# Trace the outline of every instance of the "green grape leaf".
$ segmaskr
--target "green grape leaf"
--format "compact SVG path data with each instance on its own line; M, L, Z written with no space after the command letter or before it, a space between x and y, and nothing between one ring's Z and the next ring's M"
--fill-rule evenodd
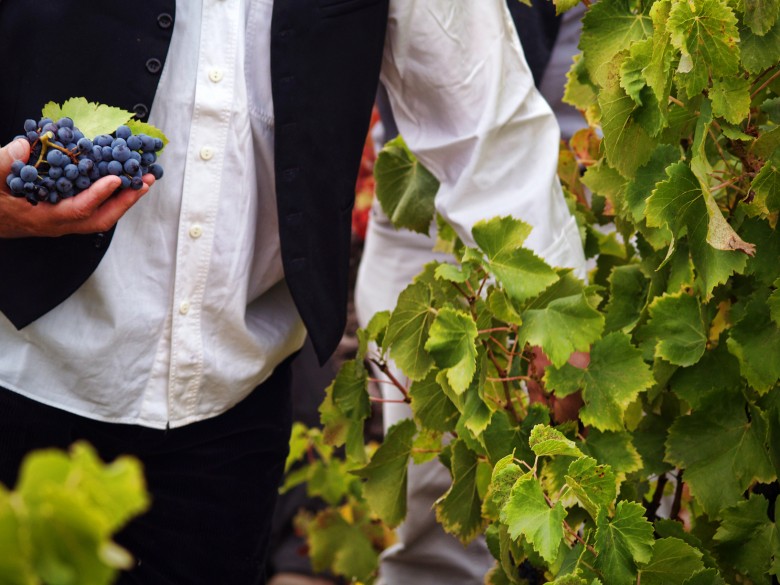
M740 227L740 235L756 244L756 254L748 260L745 274L753 275L764 285L771 286L780 276L780 264L776 261L780 256L780 230L774 229L769 220L757 217L745 218Z
M430 327L429 336L424 346L442 372L446 372L447 380L451 387L456 393L461 394L469 387L476 371L476 359L477 355L476 340L478 333L476 324L468 313L445 307L439 311Z
M644 306L649 284L648 280L644 275L640 266L635 264L618 266L613 269L609 277L610 289L610 297L605 309L606 314L605 321L605 332L619 331L630 332L639 321Z
M652 56L653 44L653 38L648 38L641 41L637 41L630 46L629 55L622 63L620 67L620 85L625 91L628 96L638 105L642 105L641 92L643 88L647 85L643 72L644 68L648 66Z
M375 514L391 527L397 526L406 515L407 471L413 445L413 440L417 427L411 419L405 419L390 427L383 442L375 452L367 465L351 472L365 480L364 489L365 499Z
M681 292L673 295L666 294L655 298L649 307L650 318L646 326L642 328L642 333L652 338L655 346L655 355L675 365L690 366L698 362L704 353L707 342L707 329L705 325L699 298Z
M720 392L698 410L677 418L670 428L667 444L667 461L684 469L685 480L691 492L707 514L714 518L725 508L738 502L749 485L757 480L767 482L774 480L775 473L765 445L767 433L767 422L762 412L754 407L749 408L750 416L748 416L744 399L738 392Z
M658 184L647 201L647 223L653 227L667 226L676 238L682 236L683 230L687 229L694 265L701 280L704 295L709 295L715 286L726 281L733 272L741 272L747 264L747 256L734 251L745 243L734 233L733 250L715 250L708 241L711 224L714 220L698 179L685 163L676 163L667 168L668 179ZM725 221L716 208L721 221Z
M424 282L418 282L408 286L400 293L395 309L392 311L385 336L385 346L390 348L389 352L398 367L412 380L422 380L434 365L434 360L424 348L430 327L435 317L435 313L432 309L432 292L430 286Z
M734 124L739 124L748 117L750 110L750 93L751 81L740 76L731 77L717 78L713 80L709 95L712 101L712 111L714 115L722 118Z
M499 519L501 509L505 506L509 499L512 488L519 478L524 475L523 470L514 462L514 456L510 454L499 460L495 465L492 472L490 485L482 506L482 513L485 517L494 521Z
M668 537L657 540L654 545L652 559L641 566L638 579L645 585L682 585L691 576L704 569L704 565L701 559L702 553L684 541L673 537Z
M564 534L563 522L568 512L559 501L551 507L547 502L539 484L532 476L526 476L519 479L512 488L509 499L501 511L500 520L508 527L511 538L516 539L523 537L530 543L534 550L538 553L550 564L556 561Z
M599 553L595 560L596 567L600 570L606 582L612 585L635 585L637 570L636 564L650 562L655 541L653 537L653 525L644 517L645 509L640 504L628 501L620 501L617 505L614 517L609 519L606 511L603 507L598 515L595 545Z
M436 381L436 373L432 372L423 380L412 383L409 390L409 395L411 399L411 407L415 421L423 428L441 432L450 432L455 430L457 419L460 414L455 404L450 400Z
M93 138L101 134L113 134L117 127L130 121L134 114L119 108L88 101L85 97L69 98L61 105L49 101L42 110L42 115L55 121L63 117L69 117L74 121L74 125L87 137Z
M639 222L645 218L646 200L658 183L667 179L665 169L672 164L680 160L680 154L679 149L667 144L661 144L656 148L648 162L638 169L633 180L628 183L625 195L626 203L634 221Z
M434 215L434 199L439 187L439 182L416 158L407 147L401 136L387 142L377 157L374 170L376 181L376 196L387 216L396 228L406 228L419 233L428 234Z
M599 512L602 508L609 509L617 496L617 481L614 473L608 465L598 465L595 459L588 457L583 457L571 463L568 469L568 473L565 477L566 482L581 505L594 519L598 518Z
M582 111L586 111L597 103L597 89L593 84L590 79L581 54L573 55L572 64L566 76L567 79L564 92L563 102L574 106Z
M612 205L616 214L622 215L625 207L625 193L628 182L617 170L609 165L606 159L602 158L598 163L588 167L582 178L582 183L592 191L606 198Z
M650 16L653 24L652 43L652 54L649 62L643 71L648 86L651 87L659 103L663 104L667 103L671 88L672 78L672 60L674 56L674 49L671 43L671 39L666 27L666 23L671 9L671 0L661 0L654 3L650 10Z
M615 55L626 48L634 41L643 40L652 34L652 22L645 12L637 14L633 9L634 5L628 0L616 0L594 4L583 16L583 27L578 46L582 51L583 61L591 79L598 85L602 87L606 85L609 65ZM650 8L646 5L645 10Z
M745 8L744 21L751 29L755 34L761 36L766 34L773 26L777 21L780 14L780 4L775 0L745 0Z
M771 157L763 166L760 171L754 178L751 184L751 189L754 193L755 198L753 204L768 213L780 210L780 153Z
M726 585L726 583L716 570L711 568L709 569L705 569L694 574L688 579L683 582L683 585Z
M777 358L780 354L780 328L771 317L770 308L766 302L766 296L756 296L747 305L745 314L739 322L730 330L730 335L727 342L729 351L739 359L741 373L752 387L762 394L769 392L780 377L780 362Z
M502 217L479 222L472 228L472 234L478 246L487 256L489 269L500 281L510 298L518 302L522 302L537 295L559 279L553 269L531 251L521 247L531 230L530 226L520 220L509 217Z
M481 512L482 503L477 484L477 475L478 459L476 453L470 450L462 440L455 440L452 444L452 463L451 468L453 479L452 484L446 493L435 502L435 510L437 520L447 532L456 536L465 544L474 539L484 528L486 524Z
M738 75L740 58L739 47L739 37L736 18L725 0L691 0L686 2L675 2L672 6L667 24L673 43L682 53L680 72L688 96L692 97L702 91L708 86L710 75L724 77Z
M560 15L575 7L579 4L580 0L553 0L556 8L556 15ZM531 6L530 0L529 1L529 6Z
M624 417L627 407L636 399L640 392L649 388L655 383L651 370L643 361L641 351L632 345L629 337L625 333L614 332L593 343L588 367L582 371L566 363L562 368L547 368L545 375L545 385L560 396L565 396L582 387L585 405L580 412L580 418L584 423L604 431L622 431L624 427Z
M320 572L329 571L368 583L378 568L378 553L374 548L370 534L359 525L348 523L337 509L331 508L321 511L313 521L313 525L307 532L308 549L313 569Z
M490 291L488 298L488 304L495 317L507 323L521 325L522 323L522 318L516 307L513 305L512 301L507 294L505 290L501 289L494 289Z
M674 393L688 403L692 408L697 409L703 401L707 400L709 395L722 391L731 391L741 388L744 384L740 377L739 361L727 350L726 344L719 344L718 346L705 352L702 358L696 363L689 367L678 369L673 375L670 381L670 386Z
M529 405L527 414L519 426L512 422L507 412L500 410L493 413L488 427L484 430L482 437L489 459L492 463L514 452L515 458L525 461L530 465L533 461L535 456L529 447L529 439L533 428L539 424L545 424L549 422L549 410L544 406L538 403Z
M630 473L642 469L642 459L638 450L634 447L631 432L603 432L596 429L591 429L588 434L587 441L583 443L581 447L584 453L595 459L600 463L609 465L617 473Z
M648 474L660 474L671 470L672 466L664 461L665 451L665 443L667 439L669 427L672 421L661 415L650 413L643 417L633 435L633 443L640 454L644 465L644 471Z
M759 35L749 28L744 26L740 27L740 49L744 68L751 74L757 74L775 65L780 59L780 21L776 21L764 36Z
M577 447L575 443L558 430L543 424L537 424L531 431L529 439L529 444L536 456L550 456L561 455L577 457L583 457L582 451Z
M775 286L776 290L771 294L767 301L767 304L770 310L770 314L771 318L776 325L780 326L780 280L775 282Z
M750 494L749 499L738 503L722 512L722 521L714 536L715 544L715 551L722 562L736 569L742 574L750 578L753 583L770 583L768 576L772 569L773 557L778 550L778 533L776 525L770 521L768 515L769 503L762 495Z
M553 299L543 308L530 308L523 313L523 324L518 331L518 340L521 347L525 342L541 347L552 363L560 368L574 351L587 351L592 343L599 338L604 326L604 316L590 305L584 293Z
M604 136L603 144L609 164L627 178L633 178L638 168L649 161L658 143L637 119L638 106L620 85L620 69L626 57L625 53L617 54L607 69L607 75L602 90L599 94L598 101L602 113L601 124Z
M358 463L365 462L366 457L363 439L364 421L371 415L371 406L367 390L368 374L362 361L350 360L343 364L332 383L326 390L326 396L319 408L320 418L323 425L323 432L326 443L336 446L346 445L347 457Z

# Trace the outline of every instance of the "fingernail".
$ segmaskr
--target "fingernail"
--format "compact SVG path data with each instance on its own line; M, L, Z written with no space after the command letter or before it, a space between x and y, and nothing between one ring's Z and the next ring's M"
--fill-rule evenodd
M8 147L8 151L10 155L13 159L22 159L27 153L27 149L26 145L27 141L24 139L17 139L11 143Z

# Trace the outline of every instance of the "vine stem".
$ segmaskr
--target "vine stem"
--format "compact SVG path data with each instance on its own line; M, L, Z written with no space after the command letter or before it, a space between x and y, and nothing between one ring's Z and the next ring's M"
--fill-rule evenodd
M481 334L497 332L510 332L513 330L512 327L506 326L504 327L498 327L481 330L478 330L478 334L482 335Z
M598 557L598 553L594 547L586 541L564 520L563 522L565 530L578 541L590 552L595 556L593 557Z
M392 384L403 394L404 398L404 402L410 403L411 401L408 391L404 385L400 383L397 379L392 373L386 363L380 361L375 359L371 359L372 363L373 363L379 368L382 373L386 375Z
M522 419L515 406L507 380L495 380L501 382L505 398L507 402L507 409L516 424L520 423ZM506 373L498 362L491 348L488 348L488 355L500 376L502 378L506 377Z
M764 89L773 81L779 77L780 77L780 70L778 70L755 91L750 97L751 101Z
M686 106L683 102L676 98L670 95L668 98L669 101L683 108L686 108Z
M521 381L521 380L529 382L533 382L537 381L531 377L522 375L514 376L509 377L503 376L499 378L487 377L486 380L492 382L504 382Z
M683 483L682 478L683 474L683 470L679 470L677 474L674 498L670 512L671 519L675 520L679 520L679 516L681 508L683 488Z
M403 399L387 399L378 397L370 396L369 399L371 402L380 403L392 403L403 404L408 402Z

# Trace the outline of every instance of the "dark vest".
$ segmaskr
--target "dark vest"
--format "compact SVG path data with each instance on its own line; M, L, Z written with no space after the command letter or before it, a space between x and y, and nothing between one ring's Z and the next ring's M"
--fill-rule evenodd
M354 188L377 85L387 19L388 0L285 0L274 3L271 45L271 66L275 121L275 167L282 259L287 283L321 360L332 354L342 335L346 318L351 216ZM4 62L3 89L0 93L0 144L4 144L21 132L24 119L37 116L47 101L59 102L75 95L134 111L141 120L147 117L165 60L175 18L174 0L149 0L134 3L104 2L96 14L95 3L84 0L59 0L55 2L31 2L27 0L0 1L0 38L14 56ZM0 309L17 328L24 327L69 297L95 270L111 240L113 229L106 233L45 238L0 239Z

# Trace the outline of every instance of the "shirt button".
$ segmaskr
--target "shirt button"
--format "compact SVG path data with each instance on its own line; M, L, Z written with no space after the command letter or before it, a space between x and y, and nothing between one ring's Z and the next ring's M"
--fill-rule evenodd
M189 232L190 237L194 239L200 238L203 232L202 228L199 224L195 224L190 227Z
M200 153L200 158L207 161L213 158L214 154L214 149L210 148L212 147L205 147L201 148Z
M185 315L189 312L190 308L190 302L185 300L180 303L179 310L180 314Z
M220 82L223 78L224 74L222 70L217 68L209 70L208 76L210 80L214 83Z

